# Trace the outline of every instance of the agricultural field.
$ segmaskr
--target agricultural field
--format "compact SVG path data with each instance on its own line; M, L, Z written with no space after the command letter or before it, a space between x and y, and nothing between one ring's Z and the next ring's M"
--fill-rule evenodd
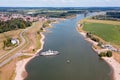
M84 25L83 30L88 31L86 32L91 32L91 33L96 35L106 41L113 44L120 45L120 23L119 25L117 21L116 24L114 20L113 23L115 24L112 24L112 21L100 21L100 22L96 20L97 21L92 21L88 20L90 21L84 21Z

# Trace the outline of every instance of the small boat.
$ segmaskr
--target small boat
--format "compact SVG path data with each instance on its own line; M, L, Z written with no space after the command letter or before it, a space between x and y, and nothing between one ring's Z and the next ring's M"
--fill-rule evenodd
M70 60L67 60L67 63L70 63Z
M40 55L44 56L48 56L60 54L59 53L58 51L47 50L49 51L42 52Z

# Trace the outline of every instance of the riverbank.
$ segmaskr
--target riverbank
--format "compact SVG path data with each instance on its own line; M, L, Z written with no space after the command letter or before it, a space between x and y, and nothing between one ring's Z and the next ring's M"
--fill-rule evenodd
M120 78L120 68L119 70L120 66L120 62L119 64L113 57L110 58L106 57L102 57L102 59L103 59L112 67L113 71L113 79L115 80L119 80ZM98 44L94 41L86 37L86 32L82 30L82 25L81 28L78 24L77 29L77 30L85 39L85 40L93 44L92 45L93 50L99 54L99 52L103 51L103 49L97 49L96 47L96 50L93 46Z
M40 33L41 36L41 38L40 38L40 42L39 42L41 44L41 46L39 45L39 47L42 47L39 49L38 50L36 49L37 51L33 53L33 56L26 59L23 59L21 60L16 63L16 70L15 69L16 77L15 77L15 80L24 80L27 77L27 72L26 72L25 68L27 64L32 59L43 49L43 45L44 45L44 38L46 37L43 35L43 33ZM46 27L46 28L52 28L52 25L53 23L57 23L58 22L58 20L54 22L49 23L49 26ZM30 47L33 46L33 44L34 42L32 43L32 45L29 46ZM36 32L36 29L38 30L40 28L38 27L38 29L37 28L35 29ZM39 44L38 43L35 45L34 46L37 46ZM34 33L31 30L30 33ZM43 31L43 32L46 32L46 30ZM40 25L36 25L36 26L40 26ZM29 37L33 37L33 35ZM28 54L28 56L30 55ZM42 27L42 26L41 26ZM34 39L33 39L34 40Z
M44 41L45 36L41 33L40 35L43 37L40 39L41 44L42 44L40 49L39 49L35 52L34 56L30 57L31 58L24 59L20 61L19 60L16 64L16 70L15 71L16 75L15 80L24 80L24 79L27 75L27 73L25 69L26 64L32 59L36 56L36 54L42 50L43 49Z

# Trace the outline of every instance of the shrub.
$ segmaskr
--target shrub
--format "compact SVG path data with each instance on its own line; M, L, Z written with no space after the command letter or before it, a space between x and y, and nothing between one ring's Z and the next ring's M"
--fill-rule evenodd
M43 31L43 28L40 28L41 31Z
M101 52L99 55L99 57L105 57L106 55L106 53L105 52Z
M90 33L86 33L86 36L90 38L92 37L92 34L89 32Z
M99 41L97 45L98 46L100 46L101 47L103 43Z
M99 42L99 39L95 37L91 37L91 40L96 41L94 42Z
M100 40L94 36L93 37L92 33L88 32L90 33L86 33L86 36L92 40L96 42L99 42Z
M112 52L110 51L106 51L108 52L101 52L99 55L99 57L112 57Z
M106 56L108 57L112 57L112 52L111 51L107 51Z

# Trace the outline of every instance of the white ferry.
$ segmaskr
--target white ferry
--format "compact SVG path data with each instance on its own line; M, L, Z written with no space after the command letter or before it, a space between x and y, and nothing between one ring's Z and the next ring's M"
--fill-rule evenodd
M48 56L60 54L59 53L58 51L47 50L49 51L42 52L40 55L44 56Z

